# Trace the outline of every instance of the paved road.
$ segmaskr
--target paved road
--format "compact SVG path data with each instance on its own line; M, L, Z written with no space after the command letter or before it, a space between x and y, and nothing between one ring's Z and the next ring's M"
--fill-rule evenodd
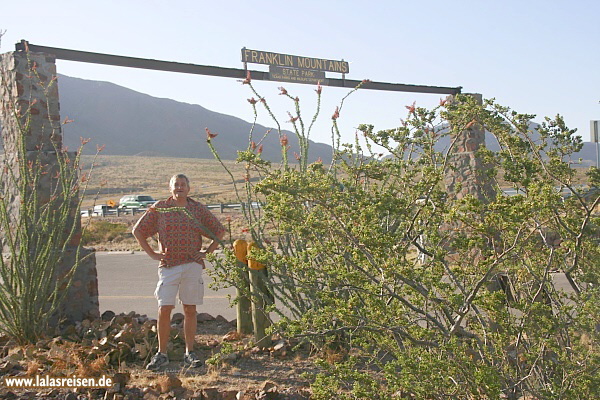
M100 313L110 310L116 313L135 311L141 314L145 314L152 318L157 318L157 304L153 294L158 280L156 261L151 260L144 252L123 253L97 252L96 257L98 274ZM212 267L207 261L207 269L204 273L205 291L204 304L198 307L198 312L205 312L214 316L221 315L228 320L232 320L236 318L235 308L230 307L228 296L235 297L235 289L231 288L214 291L208 287L212 279L206 271ZM556 287L560 290L572 291L564 275L565 274L553 274L553 280ZM182 312L182 305L177 305L174 312Z
M151 260L144 252L124 253L97 252L96 257L98 276L100 312L110 310L116 313L134 311L141 314L145 314L152 318L157 318L157 302L153 295L158 279L156 261ZM228 320L236 319L236 309L229 306L228 295L235 296L235 292L233 288L214 291L208 287L212 279L205 270L204 274L205 288L204 304L198 307L198 312L205 312L214 316L221 315ZM178 304L173 312L182 312L182 306ZM207 269L212 267L207 263Z

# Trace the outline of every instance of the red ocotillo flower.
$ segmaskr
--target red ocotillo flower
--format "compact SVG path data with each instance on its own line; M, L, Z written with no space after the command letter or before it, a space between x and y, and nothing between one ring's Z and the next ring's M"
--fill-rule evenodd
M296 152L294 152L294 155L295 159L299 161L300 159L300 155Z
M416 101L414 101L412 105L408 106L404 106L409 110L409 113L415 113L416 108L415 103L416 105Z
M97 152L102 152L104 149L106 145L104 144L102 145L97 145Z
M320 95L322 91L322 87L320 83L320 81L318 81L317 88L316 90L315 88L316 93L319 95Z
M73 119L69 119L67 115L67 118L66 116L62 123L63 125L67 125L66 124L74 122L74 120Z
M444 106L447 102L449 100L440 98L439 106L440 104L440 106Z
M241 83L245 84L249 84L251 81L251 74L249 70L248 70L246 75L246 79Z
M280 93L278 94L282 95L286 95L288 94L287 90L283 87L279 87L278 89L280 90Z
M287 135L284 134L280 139L280 142L282 146L287 146L288 144L288 139Z
M205 128L205 129L207 136L207 140L209 141L214 138L218 135L217 133L213 133L207 128Z
M263 146L262 144L258 147L257 154L261 154L263 150Z
M251 149L254 150L255 150L257 146L255 142L253 140L250 145Z
M339 111L339 107L336 107L336 109L333 115L332 114L332 119L335 120L337 120L339 117L340 116Z
M249 99L247 99L248 102L253 105L257 103L257 100L253 97Z
M293 122L292 123L297 121L299 117L298 116L294 117L292 115L289 111L288 114L290 118L289 122Z

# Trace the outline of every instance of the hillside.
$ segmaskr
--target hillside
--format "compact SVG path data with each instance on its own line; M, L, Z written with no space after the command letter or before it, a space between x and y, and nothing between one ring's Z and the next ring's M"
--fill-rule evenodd
M65 143L70 146L78 146L80 136L93 138L93 143L107 144L103 154L114 155L135 155L210 159L214 157L206 144L205 128L209 127L213 131L219 133L219 138L213 142L223 159L235 159L238 150L247 148L251 124L239 118L211 111L199 105L184 103L169 99L152 97L111 83L87 80L60 75L59 80L61 115L64 119L67 116L76 122L65 128ZM278 134L274 131L264 140L264 158L279 162L281 153ZM311 157L315 160L320 157L324 160L331 159L331 146L311 142ZM294 134L287 132L292 152L297 151L297 141ZM266 132L267 127L257 125L255 131L259 138ZM88 152L93 152L97 146L90 146Z
M248 148L247 140L251 124L239 118L211 111L199 105L180 102L170 99L153 97L112 83L88 80L59 75L60 108L62 118L67 117L75 121L64 128L64 143L72 149L80 146L80 137L93 138L86 150L87 155L96 151L96 145L106 145L103 155L137 155L147 157L168 157L212 159L213 155L206 144L205 126L220 134L214 143L222 159L234 160L238 150ZM274 130L264 141L263 157L272 161L280 161L280 142ZM311 141L310 162L320 158L326 162L331 160L332 146ZM575 155L572 159L583 158L583 166L596 164L595 143L586 142L581 152ZM297 139L293 133L287 131L291 152L298 151ZM267 131L267 127L257 125L255 131L258 138ZM498 148L488 135L487 144L493 151ZM442 140L438 146L441 150L449 144Z

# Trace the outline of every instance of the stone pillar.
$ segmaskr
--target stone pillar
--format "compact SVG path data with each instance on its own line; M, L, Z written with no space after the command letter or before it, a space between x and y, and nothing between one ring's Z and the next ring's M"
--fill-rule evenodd
M56 150L62 151L61 119L59 109L59 99L55 58L50 54L26 52L11 52L0 55L0 72L2 76L0 87L0 120L7 168L13 168L17 180L6 180L0 184L4 186L3 193L7 198L12 215L19 215L20 203L19 193L16 187L9 187L19 180L19 172L16 166L24 162L38 160L46 169L37 186L32 188L42 203L46 202L51 198L53 185L56 181L54 177L58 171L58 155ZM78 321L99 316L98 290L95 255L90 250L79 248L81 232L79 212L76 203L72 203L71 218L75 219L77 230L67 249L63 263L58 269L58 274L68 271L74 263L76 256L89 255L77 270L65 302L61 308L64 318L71 321ZM19 159L19 145L24 145L26 161Z
M453 147L450 151L450 164L452 167L447 172L445 178L445 184L449 198L460 199L470 195L481 201L486 203L495 198L495 191L491 183L483 175L487 167L477 155L477 151L483 146L485 146L485 132L479 124L476 123L471 126L459 134ZM481 94L469 94L480 104L482 104L482 98ZM450 96L449 100L454 101Z

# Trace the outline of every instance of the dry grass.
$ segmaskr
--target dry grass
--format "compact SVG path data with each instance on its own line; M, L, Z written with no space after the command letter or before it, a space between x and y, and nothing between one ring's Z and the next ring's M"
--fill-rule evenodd
M168 183L171 176L178 173L184 173L189 177L191 185L190 195L206 204L229 203L234 203L238 201L235 195L234 186L230 177L219 162L215 160L205 159L128 156L117 156L99 155L96 160L90 183L84 199L83 207L89 207L97 196L96 204L104 204L111 200L117 202L125 194L146 194L161 199L169 197ZM225 165L230 169L239 188L243 188L244 165L230 160L224 160ZM575 168L576 172L574 183L582 184L587 181L585 174L588 168ZM93 156L83 156L84 170L93 162ZM501 181L501 185L510 186Z
M190 195L206 204L225 203L237 203L233 184L230 177L219 162L215 160L180 158L125 156L115 156L101 155L96 158L89 186L84 198L84 207L89 207L97 196L96 204L104 204L111 200L118 202L123 195L130 194L148 194L159 200L169 196L168 183L172 175L179 173L185 173L190 180L191 191ZM231 171L237 183L243 183L244 165L231 161L223 161ZM83 156L84 170L88 170L94 159L93 156Z

